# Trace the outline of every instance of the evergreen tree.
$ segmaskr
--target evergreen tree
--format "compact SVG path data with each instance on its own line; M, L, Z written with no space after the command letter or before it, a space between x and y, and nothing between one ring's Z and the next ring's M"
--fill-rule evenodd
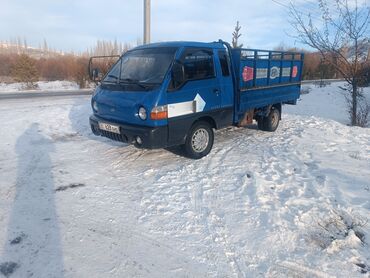
M28 89L36 88L34 83L38 80L39 76L39 74L36 68L35 61L35 60L31 58L27 55L23 54L18 57L12 69L12 75L16 82L22 82L26 83L27 90Z

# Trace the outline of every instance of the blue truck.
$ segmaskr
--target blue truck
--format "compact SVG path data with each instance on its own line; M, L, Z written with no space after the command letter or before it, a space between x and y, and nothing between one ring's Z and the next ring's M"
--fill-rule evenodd
M295 104L300 95L303 61L304 57L303 53L233 48L226 42L220 40L212 43L190 42L166 42L150 44L137 47L124 53L102 78L97 77L98 70L92 67L94 57L90 59L89 70L92 78L99 81L99 85L94 92L91 101L93 113L90 117L90 126L94 134L134 145L139 148L154 149L182 145L188 158L198 159L208 155L212 148L214 140L214 129L220 129L230 126L246 126L256 121L260 130L273 132L277 129L281 116L283 104Z

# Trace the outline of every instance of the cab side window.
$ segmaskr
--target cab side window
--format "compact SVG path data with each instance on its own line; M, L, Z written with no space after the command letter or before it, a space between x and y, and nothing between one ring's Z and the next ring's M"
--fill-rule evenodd
M228 76L230 75L229 64L229 57L226 51L223 50L218 52L220 63L222 71L222 75L224 76Z
M185 78L187 81L204 79L211 78L215 77L214 63L213 58L213 54L212 50L202 49L194 49L188 48L185 52L182 57L181 62L184 64Z

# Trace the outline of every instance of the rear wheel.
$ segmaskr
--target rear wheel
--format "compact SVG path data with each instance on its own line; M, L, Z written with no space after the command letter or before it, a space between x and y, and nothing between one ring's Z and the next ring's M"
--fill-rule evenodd
M191 128L188 133L187 136L184 147L186 153L190 158L195 159L199 159L209 154L212 148L214 140L214 134L211 126L206 122L196 122Z
M260 116L257 120L258 128L260 130L265 130L265 117Z
M274 107L272 107L268 116L264 117L260 117L258 120L258 128L261 130L265 131L274 132L278 127L280 119L280 114L279 110Z

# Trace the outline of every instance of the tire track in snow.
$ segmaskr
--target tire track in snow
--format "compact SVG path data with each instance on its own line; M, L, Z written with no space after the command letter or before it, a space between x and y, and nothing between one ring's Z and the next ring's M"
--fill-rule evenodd
M226 184L222 184L214 188L213 193L208 201L209 204L207 213L202 213L204 225L205 225L215 244L221 246L224 254L228 261L231 269L235 277L247 277L253 273L249 273L248 265L250 264L246 258L246 254L239 252L238 249L230 240L232 234L227 227L224 217L226 215L222 212L217 211L217 196L224 196L224 192L222 192ZM229 169L233 168L238 177L236 181L240 183L240 188L237 192L237 201L235 207L244 211L248 211L248 205L252 204L255 194L255 183L251 173L242 167L238 168L235 168L234 163L227 165L231 162L227 159L228 155L235 151L236 143L246 135L242 134L231 140L234 142L227 142L227 147L219 151L212 160L207 163L205 167L207 172L212 176L222 177L222 173L228 171L225 167ZM204 203L203 194L201 190L202 194L197 196L199 199L196 203Z
M219 217L218 229L216 229L216 225L212 221L214 217L217 217L211 206L207 206L204 201L204 187L206 186L209 188L205 191L215 191L211 184L208 180L204 182L204 178L200 182L196 182L191 186L192 196L193 210L198 223L202 226L206 234L206 237L210 236L213 243L217 246L210 246L210 256L214 256L215 252L218 246L222 249L223 253L231 268L232 273L236 277L242 277L241 275L242 273L226 239L226 235L224 229L224 225ZM217 169L213 163L208 162L204 168L207 169L203 172L208 173L212 176L218 174L212 169ZM199 170L195 170L192 174L197 176L200 175ZM217 197L212 200L217 202ZM228 151L226 150L221 152L224 153ZM198 167L201 169L204 167Z
M225 259L228 263L232 272L235 277L245 277L246 272L240 265L240 260L246 261L243 254L238 253L236 249L229 240L230 234L227 228L222 214L220 215L216 210L222 208L225 201L224 194L230 195L240 185L236 184L242 180L249 180L249 174L239 170L235 181L226 182L226 186L231 186L230 192L224 192L224 184L222 184L223 171L230 171L230 167L234 167L233 164L224 166L226 155L233 148L224 149L211 160L205 159L199 161L193 164L192 161L178 168L168 172L162 171L155 176L153 186L156 190L151 190L151 197L145 196L141 203L145 206L150 205L143 212L141 219L146 222L156 215L156 211L174 218L179 212L185 216L188 214L188 209L184 208L179 211L179 199L186 200L185 189L187 190L196 225L200 226L204 234L204 238L210 237L213 243L207 247L209 253L208 257L213 258L215 262L214 266L217 268L219 264L216 262L221 262ZM240 192L243 197L247 198L245 187L248 182L242 181ZM237 206L245 210L245 205L249 201L240 199ZM184 228L194 226L190 220L185 223L180 224ZM218 249L223 249L224 259L220 258ZM184 222L176 218L175 221ZM244 173L244 178L239 177Z

